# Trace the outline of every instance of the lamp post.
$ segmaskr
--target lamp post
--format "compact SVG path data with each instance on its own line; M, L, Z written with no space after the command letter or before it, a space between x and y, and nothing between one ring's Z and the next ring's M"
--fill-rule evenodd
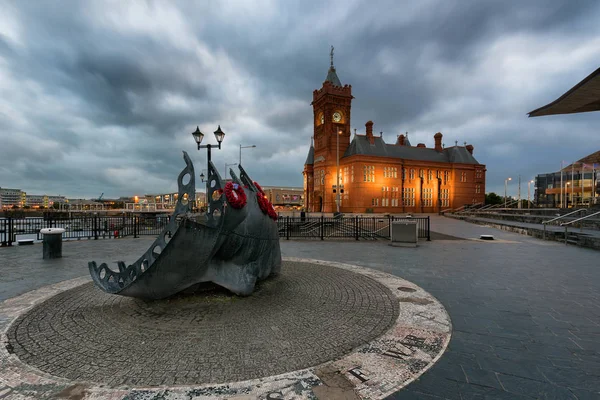
M211 144L201 145L204 135L201 131L200 132L198 125L196 131L192 132L193 137L197 145L198 151L202 148L207 148L207 170L208 178L210 178L211 149L213 147L218 147L218 149L221 149L221 144L224 138L225 134L221 129L219 124L217 131L213 132L218 143L218 146L213 145ZM210 205L210 202L208 201L209 189L209 179L207 179L206 184L206 192L207 204ZM203 181L204 179L202 173L200 176Z
M569 206L569 196L568 191L569 187L571 184L571 182L566 182L565 199L567 204L566 205L567 209ZM570 201L572 205L572 195Z
M237 163L233 163L229 164L227 162L225 165L225 179L227 179L227 170L228 166L233 166L238 165Z
M528 203L528 210L530 207L530 187L531 183L535 183L533 182L535 181L532 180L528 181L528 199L527 197Z
M256 145L254 145L242 146L240 143L239 148L239 165L241 165L242 149L249 148L256 148Z
M505 190L504 197L505 199L504 204L504 208L507 208L507 184L511 179L511 177L507 177L509 178L505 179Z

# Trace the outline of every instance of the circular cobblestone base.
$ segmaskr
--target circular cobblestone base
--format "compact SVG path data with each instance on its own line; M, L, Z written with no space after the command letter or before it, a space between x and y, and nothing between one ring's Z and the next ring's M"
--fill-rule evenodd
M285 261L279 277L262 282L252 296L241 298L219 291L179 296L167 300L148 301L106 294L89 283L61 293L36 306L21 316L12 324L7 333L10 348L22 361L52 375L74 380L95 382L113 386L123 385L144 386L180 384L184 385L238 381L274 375L310 367L342 356L356 347L384 334L395 322L399 313L398 300L386 286L366 276L347 270L309 263Z

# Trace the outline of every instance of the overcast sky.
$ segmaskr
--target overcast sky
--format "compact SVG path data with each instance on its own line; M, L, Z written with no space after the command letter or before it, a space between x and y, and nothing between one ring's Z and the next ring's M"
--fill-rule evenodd
M353 85L352 127L363 133L365 122L371 118L388 143L407 130L412 144L423 142L432 147L434 134L441 130L446 146L467 141L475 147L474 156L487 167L487 191L503 192L505 178L521 174L524 183L538 174L559 170L561 161L574 161L600 148L600 113L527 118L526 113L552 101L600 66L600 3L596 0L482 1L421 0L417 1L182 1L0 1L0 187L16 187L33 194L60 194L72 197L113 197L175 190L177 173L185 166L180 151L189 151L199 175L206 161L206 151L197 152L191 134L198 124L209 142L216 142L212 133L219 123L226 134L222 151L213 151L213 160L222 174L226 163L238 162L240 144L258 146L243 151L243 164L252 177L263 185L301 186L303 165L312 135L312 91L320 87L328 72L330 44L335 46L335 63L341 83ZM516 195L516 184L511 184L510 193Z

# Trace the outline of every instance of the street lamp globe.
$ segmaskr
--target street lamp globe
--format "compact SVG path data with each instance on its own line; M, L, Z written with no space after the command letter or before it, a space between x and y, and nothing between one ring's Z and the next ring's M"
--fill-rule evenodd
M204 182L204 180L205 176L203 172L200 174L201 181Z
M221 129L219 125L217 130L214 133L216 139L220 146L224 138L225 134Z
M204 135L199 129L198 125L197 128L192 134L197 145L200 145L203 139Z

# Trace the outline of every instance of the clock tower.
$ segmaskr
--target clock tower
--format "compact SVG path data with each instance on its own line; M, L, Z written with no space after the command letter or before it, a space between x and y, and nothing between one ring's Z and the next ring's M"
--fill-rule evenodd
M351 102L353 98L351 85L342 85L337 75L333 62L333 45L330 52L331 62L326 79L322 84L322 88L313 92L313 99L312 103L314 116L314 154L315 168L322 162L329 167L336 165L337 159L336 153L337 149L337 136L339 133L339 157L342 157L350 143Z

